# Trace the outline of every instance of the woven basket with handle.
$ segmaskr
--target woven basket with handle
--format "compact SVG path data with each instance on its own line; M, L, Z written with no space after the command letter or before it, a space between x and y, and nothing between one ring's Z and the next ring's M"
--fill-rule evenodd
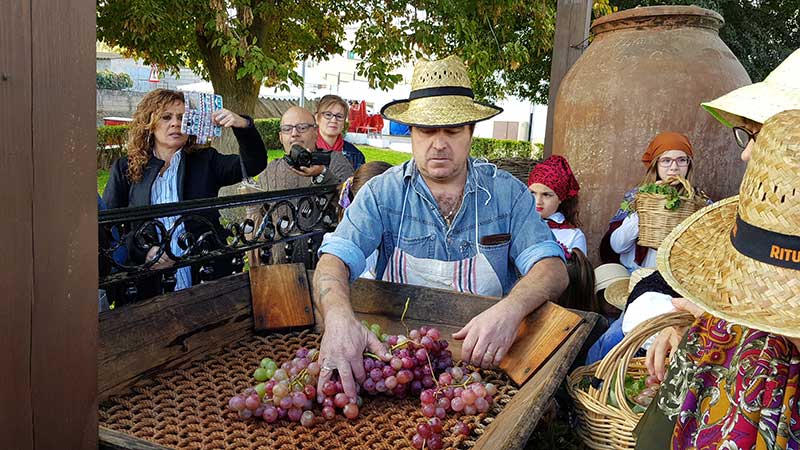
M639 216L639 233L638 244L645 247L658 248L669 233L679 224L695 212L707 205L707 199L695 191L688 181L681 177L672 177L655 183L660 184L666 184L678 187L680 193L680 203L678 207L671 210L666 208L668 198L662 194L644 193L636 193L635 208Z
M625 375L631 375L634 379L649 376L643 358L634 358L635 353L648 338L663 329L673 326L680 327L689 325L695 320L691 314L683 312L662 315L644 322L633 330L601 360L588 366L579 367L570 374L567 380L567 391L574 401L579 425L576 431L588 448L606 450L626 450L635 448L636 440L632 433L642 414L633 411L625 400L624 385ZM580 384L586 378L604 380L599 387L590 386L583 388ZM612 387L616 395L618 407L610 405L609 398Z

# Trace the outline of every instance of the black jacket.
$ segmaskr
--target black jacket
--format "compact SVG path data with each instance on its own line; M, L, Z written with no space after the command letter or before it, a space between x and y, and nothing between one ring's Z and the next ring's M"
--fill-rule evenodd
M354 170L356 170L365 163L365 157L363 153L354 145L349 142L344 141L344 146L342 152L351 164Z
M248 128L232 128L240 147L240 155L219 153L216 149L210 147L196 150L190 153L184 153L178 168L178 196L180 201L216 197L220 188L238 183L243 179L243 165L248 176L255 176L264 170L267 164L267 153L260 135L250 118L245 116L250 123ZM145 166L142 180L132 184L127 176L128 166L128 157L122 157L113 163L110 171L108 183L103 193L103 199L109 208L119 208L150 205L152 185L164 164L162 160L152 157ZM219 222L219 214L216 210L202 214L215 226L218 237L224 242L226 234ZM131 242L128 246L130 263L140 264L144 262L146 254ZM186 222L186 231L197 237L209 229L193 221ZM193 273L194 282L198 281L197 275Z

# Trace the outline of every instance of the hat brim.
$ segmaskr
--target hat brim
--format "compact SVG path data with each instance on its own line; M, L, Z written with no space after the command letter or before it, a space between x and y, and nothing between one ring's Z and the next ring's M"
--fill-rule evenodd
M604 296L606 301L607 302L621 311L625 309L629 294L628 290L629 282L629 278L618 280L610 284L605 290Z
M714 100L700 104L701 106L724 125L728 127L745 126L744 118L762 124L768 119L779 112L792 109L800 109L800 95L797 90L784 89L778 86L773 86L763 81L736 89Z
M796 270L773 266L742 255L731 245L730 234L735 222L739 197L735 196L699 210L674 229L658 250L657 263L662 276L677 292L710 313L725 320L761 330L800 339L800 280Z
M494 105L478 102L469 97L452 95L421 98L412 100L399 100L388 103L381 110L381 114L387 119L404 125L427 128L459 127L472 124L489 119L501 113L503 109Z

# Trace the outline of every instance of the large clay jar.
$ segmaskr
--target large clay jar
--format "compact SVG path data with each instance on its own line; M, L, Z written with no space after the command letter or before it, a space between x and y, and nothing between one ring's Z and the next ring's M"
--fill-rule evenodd
M700 107L701 102L713 99L736 88L750 83L750 79L743 67L717 34L724 18L712 11L693 6L660 6L630 9L600 18L592 24L593 41L563 79L555 102L553 152L568 159L581 185L580 218L587 236L589 253L595 263L599 261L598 246L610 219L619 206L624 192L639 184L646 170L640 157L654 136L663 131L677 131L687 135L694 147L694 182L714 200L736 194L746 165L739 158L740 151L731 132Z

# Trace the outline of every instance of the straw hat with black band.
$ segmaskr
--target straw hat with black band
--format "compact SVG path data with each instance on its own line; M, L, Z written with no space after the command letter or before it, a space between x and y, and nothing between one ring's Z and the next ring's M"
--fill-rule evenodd
M664 279L678 292L715 316L756 329L800 339L800 109L780 112L766 121L757 140L738 195L724 200L698 211L672 231L658 250L657 262Z
M411 91L408 99L395 101L387 104L381 109L381 114L388 120L415 127L430 128L460 127L488 119L502 112L502 108L496 106L475 101L466 66L458 56L450 56L444 59L432 61L422 60L415 65L411 82Z
M762 124L770 117L779 112L791 109L800 109L800 48L791 54L761 82L741 87L714 100L701 104L705 109L727 127L740 127L745 125L743 118Z

